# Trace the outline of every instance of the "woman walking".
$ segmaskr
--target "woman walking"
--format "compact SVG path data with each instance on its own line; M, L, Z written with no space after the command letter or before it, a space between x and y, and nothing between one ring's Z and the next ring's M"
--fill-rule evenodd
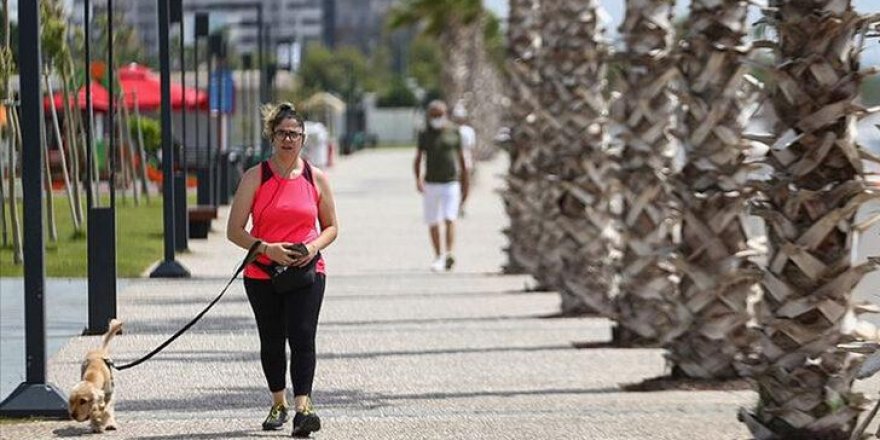
M305 136L303 119L289 102L263 108L263 135L270 139L273 147L272 157L246 171L241 180L230 209L227 228L228 240L247 250L256 244L259 255L255 263L249 264L244 273L245 290L254 313L260 340L261 365L274 402L262 426L264 430L280 430L288 419L289 407L286 396L286 360L285 343L289 344L291 352L290 373L294 397L293 437L305 437L321 428L320 420L312 405L311 395L316 362L315 348L316 330L326 282L324 259L319 252L336 240L338 229L333 196L326 175L300 157ZM293 289L277 287L268 274L281 267L292 267L301 272L314 271L313 281ZM250 218L252 225L250 231L245 229Z

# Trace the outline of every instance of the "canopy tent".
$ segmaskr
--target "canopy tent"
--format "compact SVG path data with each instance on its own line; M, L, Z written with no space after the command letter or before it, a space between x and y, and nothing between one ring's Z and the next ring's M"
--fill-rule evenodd
M158 110L161 105L161 78L147 67L133 63L119 69L118 74L119 83L125 106L133 111L136 103L139 110L148 112ZM183 88L178 84L171 83L171 109L179 109L185 106L188 109L208 109L208 96L206 92L190 88ZM101 85L93 81L92 88L93 110L100 112L107 112L109 108L109 94L107 89ZM56 109L62 109L63 105L62 92L58 92L53 96ZM78 91L80 109L85 109L85 86ZM50 102L47 97L43 104L48 108Z
M109 94L106 88L94 81L91 83L92 105L95 112L107 112L109 108ZM87 105L86 98L86 89L84 85L78 92L77 100L81 110L85 110ZM54 94L53 99L56 109L63 110L63 95L60 91ZM50 105L50 100L47 96L44 100L44 106L47 110ZM76 105L73 97L69 97L71 106Z
M147 67L136 63L132 63L119 69L118 74L119 82L124 94L126 107L133 108L136 102L141 110L146 111L158 110L161 105L161 78ZM172 83L170 88L171 96L171 108L178 109L185 107L191 109L207 109L208 101L208 96L205 92L189 88L183 88L178 84Z

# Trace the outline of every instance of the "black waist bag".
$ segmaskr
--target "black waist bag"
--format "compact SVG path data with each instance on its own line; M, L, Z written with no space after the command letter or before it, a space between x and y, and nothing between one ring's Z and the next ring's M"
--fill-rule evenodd
M301 267L285 266L274 263L268 265L255 261L254 264L270 276L270 280L277 292L287 292L304 288L309 286L315 282L317 278L316 265L321 256L320 251L309 263Z

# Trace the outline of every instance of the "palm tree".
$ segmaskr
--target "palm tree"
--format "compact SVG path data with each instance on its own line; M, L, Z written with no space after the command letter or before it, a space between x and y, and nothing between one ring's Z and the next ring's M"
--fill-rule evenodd
M502 85L496 68L489 58L486 45L486 33L492 23L488 13L484 8L481 0L405 0L391 10L389 25L392 29L408 26L421 25L421 32L438 40L442 53L443 65L441 73L443 97L451 107L460 101L465 105L473 121L478 140L476 155L479 159L488 156L490 151L494 151L492 139L500 126L500 113L497 109L501 106Z
M421 24L423 33L437 38L441 48L444 62L441 74L445 98L453 104L463 97L466 90L468 72L475 67L470 64L468 58L470 44L474 44L474 39L480 31L479 27L484 11L481 0L407 0L392 9L389 24L391 28L397 28Z
M540 194L530 193L526 186L537 177L533 156L537 149L537 117L535 113L539 108L536 90L540 82L537 70L540 36L540 12L538 0L511 0L508 21L508 43L509 59L507 69L507 77L511 102L507 116L511 131L510 165L507 177L507 189L503 195L510 222L507 232L509 245L506 271L517 273L533 273L537 271L538 259L532 245L540 234L540 211L538 207Z
M851 390L861 357L835 350L835 346L845 339L843 324L845 315L852 310L851 290L864 274L873 270L872 262L854 267L851 257L855 213L863 202L876 196L867 191L863 171L863 153L855 143L856 101L860 89L859 55L865 20L853 10L849 0L776 0L766 19L778 29L777 68L772 72L776 86L770 99L780 120L779 137L766 159L776 172L763 190L767 198L758 213L768 222L769 255L763 281L765 289L761 341L763 363L756 377L760 403L753 414L739 413L757 438L803 438L846 439L854 427L860 412L861 396Z
M681 296L675 333L680 335L668 346L667 358L672 362L674 374L703 379L722 379L739 377L735 362L748 349L754 338L746 325L750 317L746 308L747 298L755 292L760 272L748 259L749 253L745 225L745 208L750 193L745 186L749 169L744 163L746 145L742 136L748 112L746 107L754 103L757 94L748 89L744 77L748 69L742 62L746 23L747 3L743 0L706 1L692 0L686 36L680 45L679 57L683 88L682 95L688 105L682 121L683 142L687 163L675 180L677 199L681 202L682 220L682 241L679 246L679 258L676 262L681 274Z
M532 189L544 200L542 212L542 233L537 242L537 248L542 258L535 276L542 284L556 289L562 294L562 315L568 315L588 311L599 312L610 315L612 311L608 298L611 276L607 262L609 253L606 241L602 239L602 232L609 224L605 203L607 158L603 149L606 142L604 118L607 112L607 103L602 94L609 48L602 36L603 30L597 0L559 0L542 4L543 22L540 73L541 79L540 100L544 111L554 117L541 125L540 153L537 157L537 166L540 170Z
M617 140L622 146L619 177L623 208L621 222L624 244L621 272L620 292L617 298L617 327L614 332L615 342L620 345L655 344L662 341L674 325L676 287L669 255L673 245L671 237L675 223L671 210L671 192L670 179L674 146L670 132L675 104L668 85L676 74L670 54L673 48L673 32L672 15L674 0L627 0L625 19L619 30L627 48L622 60L626 67L621 74L621 97L612 104L612 114L617 130Z

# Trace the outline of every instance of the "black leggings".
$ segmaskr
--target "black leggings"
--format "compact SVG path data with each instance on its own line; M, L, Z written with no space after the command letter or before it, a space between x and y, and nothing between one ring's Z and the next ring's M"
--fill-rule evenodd
M291 351L290 368L291 379L295 396L311 394L316 362L315 338L319 314L324 294L326 278L324 274L318 274L316 281L312 285L297 291L277 293L269 280L262 280L246 278L244 282L247 295L255 316L261 344L261 364L271 392L277 392L286 389L285 378L286 359L285 340L289 343Z

